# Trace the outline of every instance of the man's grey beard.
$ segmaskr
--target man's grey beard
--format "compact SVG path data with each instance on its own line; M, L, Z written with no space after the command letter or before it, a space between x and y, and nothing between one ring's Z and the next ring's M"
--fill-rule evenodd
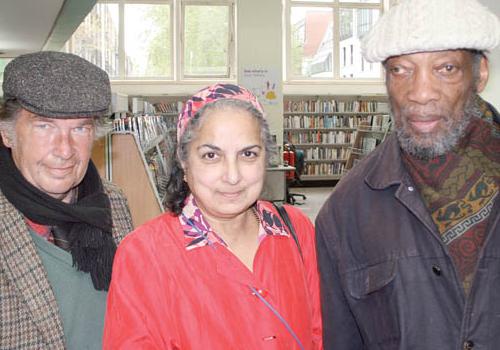
M471 120L474 118L480 118L482 114L477 101L476 94L471 94L464 106L464 110L458 113L462 114L461 118L452 118L453 121L447 130L436 135L430 135L426 137L433 137L430 147L422 145L415 140L414 136L402 127L395 127L396 134L401 148L407 153L419 159L431 159L443 155L447 153L457 146Z

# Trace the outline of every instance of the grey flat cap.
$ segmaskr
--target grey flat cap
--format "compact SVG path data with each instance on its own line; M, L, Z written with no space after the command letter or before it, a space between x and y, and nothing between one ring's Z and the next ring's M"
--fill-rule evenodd
M107 113L111 99L110 83L107 73L99 67L76 55L60 52L46 51L18 56L6 66L4 72L3 91L5 100L14 98L18 100L22 107L33 113L50 118L73 118L93 116L101 116Z

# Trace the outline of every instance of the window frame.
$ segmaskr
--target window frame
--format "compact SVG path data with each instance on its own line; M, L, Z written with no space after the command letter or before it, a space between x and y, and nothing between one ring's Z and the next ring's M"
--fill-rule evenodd
M174 51L175 45L174 41L175 39L175 35L174 31L175 25L174 0L98 0L97 3L119 3L119 70L120 74L118 79L114 80L122 80L129 81L138 80L142 81L153 80L175 80L175 55ZM171 35L170 46L170 52L172 53L170 69L170 76L133 76L129 77L126 75L125 58L125 4L140 4L151 5L160 4L169 5L170 9L170 31Z
M177 53L180 64L176 65L178 69L177 74L181 81L186 81L216 79L236 79L235 74L236 60L235 62L236 50L235 40L236 34L236 26L235 28L236 17L235 0L181 0L180 13L178 18L180 22L178 28L180 32L179 39L178 51ZM226 74L212 75L184 75L185 61L184 53L185 45L185 34L184 30L185 18L185 12L186 6L228 6L228 52L227 59L228 65Z
M382 0L378 3L342 2L339 0L332 0L331 2L319 1L284 0L284 16L283 14L284 23L283 27L284 67L283 73L285 83L303 82L312 83L329 83L362 82L382 82L384 78L383 68L381 68L379 77L375 78L342 78L340 74L342 62L342 58L340 52L340 9L378 9L380 12L379 18L381 17L388 6L388 1L395 1L393 0ZM311 8L316 7L326 9L330 8L333 13L332 38L333 36L333 75L330 77L307 77L300 75L294 75L291 66L291 16L292 8Z
M95 4L118 4L118 76L109 77L112 82L131 82L135 81L148 82L162 81L169 82L192 82L212 80L232 81L236 79L235 75L236 69L236 29L235 25L236 19L236 9L235 0L98 0ZM169 76L126 76L125 60L126 56L125 49L125 4L135 4L168 5L170 8L170 51L172 55ZM216 6L227 6L229 18L228 39L228 55L227 59L228 65L227 70L227 74L221 75L208 74L204 75L184 75L184 61L183 57L184 45L184 10L187 5ZM71 45L68 51L71 52Z

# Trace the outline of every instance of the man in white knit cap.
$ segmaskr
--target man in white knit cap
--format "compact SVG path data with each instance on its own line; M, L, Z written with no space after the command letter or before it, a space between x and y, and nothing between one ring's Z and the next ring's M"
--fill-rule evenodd
M384 15L362 42L363 54L369 62L383 62L395 129L385 142L350 171L321 209L316 221L318 255L321 277L325 349L353 350L366 349L400 350L419 349L500 349L500 137L499 116L495 108L478 96L488 81L488 54L500 41L500 22L496 16L476 0L404 0Z

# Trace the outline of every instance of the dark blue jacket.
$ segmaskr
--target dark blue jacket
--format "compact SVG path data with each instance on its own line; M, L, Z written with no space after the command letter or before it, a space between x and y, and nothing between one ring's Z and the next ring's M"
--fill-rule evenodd
M443 243L432 219L401 159L399 146L395 134L391 136L362 162L352 169L344 181L340 182L321 210L316 220L317 248L322 288L322 305L325 349L340 350L413 350L456 350L461 349L500 350L500 233L499 212L500 202L497 197L490 216L486 242L481 252L470 295L466 298L451 256Z

